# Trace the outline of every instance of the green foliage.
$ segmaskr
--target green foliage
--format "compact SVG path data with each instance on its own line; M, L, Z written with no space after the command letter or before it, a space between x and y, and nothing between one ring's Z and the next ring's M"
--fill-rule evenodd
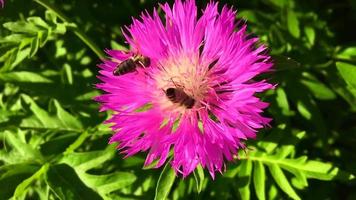
M7 71L11 70L23 60L27 57L31 58L37 53L38 49L42 47L46 44L48 40L54 40L58 34L66 34L66 27L71 25L67 23L58 23L56 14L50 11L46 11L45 16L45 20L37 16L29 17L25 20L4 23L3 27L9 30L11 33L7 36L2 37L0 41L0 48L2 52L4 52L0 58L0 62L2 61L6 63L1 69L1 71Z
M117 152L115 145L107 144L112 133L109 127L102 123L110 113L99 113L98 105L91 99L100 93L92 86L98 82L96 65L103 56L103 48L127 49L120 28L131 23L131 16L137 17L146 7L151 12L155 2L149 1L88 1L79 0L58 2L53 0L7 0L4 8L0 10L0 116L0 199L178 199L341 199L356 199L354 175L356 171L355 147L356 121L356 42L351 25L356 23L356 4L346 0L342 0L335 6L333 2L284 0L219 1L238 8L237 18L247 19L248 28L270 47L275 70L264 77L277 84L276 89L260 96L271 104L265 115L272 117L271 127L260 132L256 140L247 142L248 150L239 152L234 162L229 163L223 175L217 174L214 181L201 165L188 178L177 177L169 165L156 170L149 166L143 169L144 153L124 159ZM205 1L197 1L200 7L204 6ZM139 112L153 105L147 104Z
M162 200L167 199L167 197L170 191L176 177L176 175L174 171L169 165L170 164L166 164L159 178L157 183L156 188L155 200Z

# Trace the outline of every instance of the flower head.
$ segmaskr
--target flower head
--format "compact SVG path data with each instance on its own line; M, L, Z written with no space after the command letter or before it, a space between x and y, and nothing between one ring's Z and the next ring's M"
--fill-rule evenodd
M0 6L3 7L4 5L4 0L0 0Z
M274 87L264 80L257 81L253 80L255 76L267 71L272 67L269 56L265 54L266 47L262 45L257 45L258 38L252 38L246 34L246 25L241 22L239 27L235 20L236 12L226 6L219 12L217 3L209 3L198 18L197 8L194 0L182 1L176 0L172 8L168 4L160 5L164 13L164 20L161 20L156 8L151 16L147 11L141 15L141 19L133 19L133 23L124 32L125 37L131 48L130 53L116 50L107 50L108 55L112 58L99 65L101 69L99 78L103 82L96 86L107 93L95 98L102 104L101 111L108 110L113 110L114 114L107 122L113 124L112 128L115 132L109 142L118 142L118 148L128 156L141 152L148 152L145 166L156 160L156 167L163 165L172 154L171 164L175 171L187 176L200 164L203 168L207 168L213 178L216 171L221 173L225 165L225 161L232 161L238 150L245 147L243 141L251 138L255 138L257 130L268 124L270 119L261 116L262 111L269 105L261 101L255 94Z

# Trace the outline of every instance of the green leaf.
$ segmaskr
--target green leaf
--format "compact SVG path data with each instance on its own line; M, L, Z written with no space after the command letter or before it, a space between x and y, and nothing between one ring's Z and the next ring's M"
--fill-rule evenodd
M276 156L279 158L285 158L295 151L295 147L305 135L306 132L305 131L301 131L294 136L296 137L287 137L283 138L283 141L288 145L284 145L277 149L276 152Z
M301 79L301 83L307 87L313 94L316 98L323 100L332 100L336 98L336 96L334 92L330 89L323 83L321 82L315 77L309 73L305 73L307 72L303 73L304 78Z
M290 114L290 109L288 101L287 96L283 88L277 88L276 91L276 99L278 106L282 111L282 114L286 116L292 115Z
M81 132L83 127L80 121L76 118L63 109L60 105L58 101L54 100L52 102L56 111L56 115L51 114L37 105L35 101L30 97L26 95L21 95L25 102L30 105L30 110L34 113L34 117L24 118L19 126L29 128L39 128L52 129L65 130L69 131L71 130Z
M113 40L111 40L110 43L112 49L124 51L128 51L128 48L122 45L121 45L115 41Z
M46 173L49 167L49 164L45 164L34 174L30 177L26 179L16 187L15 194L14 192L13 198L15 198L15 199L25 194L29 186L35 181L39 179L42 175Z
M279 195L277 186L273 183L271 183L268 191L268 199L278 199L278 197Z
M97 191L102 195L104 195L108 194L112 192L128 186L134 183L137 179L135 175L130 173L124 172L114 172L116 173L112 173L103 175L93 175L85 173L79 173L79 175L81 179L87 185Z
M27 18L27 21L30 23L45 29L51 28L50 27L42 18L38 17L31 17Z
M310 45L311 44L313 46L315 42L315 31L312 27L308 26L307 25L304 29L304 31Z
M109 145L105 150L101 151L94 151L77 153L73 153L67 154L62 158L62 162L63 162L73 167L77 170L82 171L86 171L101 165L102 164L106 161L112 158L115 154L115 145Z
M306 174L300 171L295 171L292 173L296 176L291 180L293 186L294 186L299 189L302 189L306 187L307 186L308 186L307 178Z
M290 33L293 37L298 38L300 37L300 33L299 22L298 18L296 14L293 10L288 10L287 13L287 26Z
M73 129L82 129L83 127L81 123L77 118L70 114L65 110L63 109L57 100L54 100L53 102L55 107L57 111L57 115L59 119L65 126L65 127Z
M30 48L30 52L29 57L33 57L36 53L37 52L40 45L39 42L40 44L40 38L38 37L34 37L31 42Z
M256 15L256 12L252 10L247 10L245 9L239 12L238 13L239 18L241 18L245 19L249 22L257 23L258 21L258 19Z
M65 65L64 63L64 69L66 80L67 80L69 85L73 85L73 77L72 70L70 65L66 63Z
M204 173L204 169L200 166L202 165L198 165L195 171L193 172L194 174L195 182L196 180L197 191L199 194L202 190L203 186L205 177Z
M251 160L248 159L246 160L241 161L241 163L239 167L240 170L238 174L239 179L238 187L239 185L238 190L242 200L249 200L250 198L250 187L249 189L251 177L252 171L252 167L253 165Z
M53 192L58 199L65 200L86 200L90 199L91 200L102 199L98 194L91 189L86 186L79 178L75 171L69 166L65 164L52 165L47 172L47 182Z
M356 61L356 47L348 47L337 54L336 58L341 59L349 60L352 61Z
M267 153L270 153L274 151L277 147L280 140L282 139L284 130L286 129L286 124L280 124L272 130L272 132L262 140L258 143L258 146L262 147ZM270 142L267 142L268 141Z
M321 180L331 180L336 179L345 181L354 179L354 175L345 172L336 167L329 163L325 163L317 161L309 161L305 163L305 164L301 166L301 170L304 171L307 176L307 177L314 178Z
M62 125L59 120L49 115L49 113L45 110L39 107L32 99L32 98L26 95L22 95L22 96L26 103L27 103L30 105L30 109L40 122L44 127L54 128L61 127ZM26 122L23 122L23 126L26 126Z
M21 156L25 159L31 161L39 162L40 163L44 161L43 157L39 151L28 144L20 140L18 134L9 131L7 131L5 132L6 140L18 153L19 151L19 156Z
M13 32L22 33L29 33L36 34L40 29L34 25L33 24L22 21L17 21L19 22L8 22L3 24L4 27L9 30Z
M16 188L21 182L29 177L39 169L39 167L33 165L23 164L16 164L14 165L7 165L0 167L0 176L1 174L0 181L0 197L3 199L9 199L13 194ZM6 172L2 171L6 170Z
M297 108L299 112L302 116L308 120L311 120L312 116L312 113L307 105L306 105L301 101L297 101Z
M253 178L256 195L260 200L265 200L265 181L266 177L265 176L265 170L263 164L259 161L255 162L254 163L254 171Z
M294 199L300 199L300 197L296 194L294 190L289 183L283 172L279 166L275 164L269 164L268 166L272 176L276 182L279 187L289 196Z
M155 198L153 199L158 200L163 200L167 199L169 192L170 192L176 177L176 175L174 171L171 167L169 163L167 163L161 173L156 186Z
M86 131L84 131L66 150L64 153L65 155L71 153L73 153L75 149L76 149L81 145L82 145L87 137L88 137L89 133Z
M6 82L22 82L27 83L49 83L53 82L49 79L37 73L35 73L27 71L18 71L16 72L0 73L0 80Z
M355 89L356 89L356 66L347 63L337 62L336 65L339 72L348 85L349 85Z

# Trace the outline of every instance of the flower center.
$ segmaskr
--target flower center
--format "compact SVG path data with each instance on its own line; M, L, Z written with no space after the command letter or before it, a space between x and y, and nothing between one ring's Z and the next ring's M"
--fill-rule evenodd
M205 69L199 66L199 60L194 58L184 57L180 57L170 58L160 63L159 66L160 70L156 73L154 77L158 91L155 95L161 107L165 110L175 110L181 113L185 112L192 109L193 110L201 108L203 105L202 103L208 91L208 77Z

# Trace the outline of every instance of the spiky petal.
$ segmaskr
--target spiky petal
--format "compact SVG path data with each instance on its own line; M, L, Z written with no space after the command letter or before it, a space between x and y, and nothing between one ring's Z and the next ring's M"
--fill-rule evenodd
M184 1L176 0L172 8L168 4L160 5L164 13L164 18L163 22L155 9L151 15L147 12L143 13L140 19L133 19L133 23L124 32L125 37L131 48L130 53L116 50L107 50L108 55L112 58L99 65L101 69L99 79L103 82L96 86L107 93L95 98L102 104L101 111L114 110L114 115L106 122L112 124L112 128L115 132L110 141L119 143L118 148L128 156L141 152L149 152L144 165L148 165L157 160L156 168L163 165L169 156L173 157L171 164L175 171L187 176L199 165L208 169L213 179L216 171L221 172L225 169L225 161L231 161L239 149L245 147L243 141L251 138L255 138L257 130L268 124L271 119L261 116L261 112L269 105L254 95L274 87L264 80L255 81L254 77L271 69L270 57L265 53L266 47L257 45L258 38L251 38L246 33L246 24L239 22L238 28L235 20L236 12L226 6L219 12L217 3L208 3L201 16L197 19L197 8L193 0ZM137 64L135 71L118 76L113 75L113 71L124 61L132 58ZM145 66L135 61L137 57L150 58L150 66ZM167 92L168 88L174 88L175 96L168 96ZM187 106L188 102L193 103L192 107Z

